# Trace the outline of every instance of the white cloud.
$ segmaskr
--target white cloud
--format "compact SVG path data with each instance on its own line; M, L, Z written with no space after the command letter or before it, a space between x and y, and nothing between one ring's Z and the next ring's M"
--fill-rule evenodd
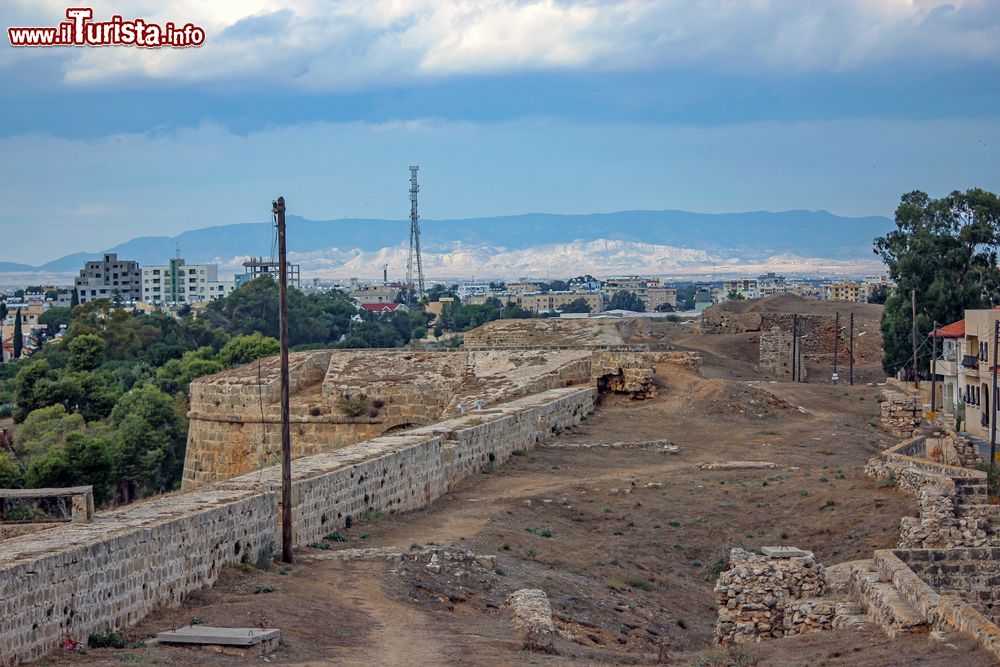
M1000 3L990 0L833 0L815 3L798 0L704 0L696 3L685 0L399 0L380 2L365 0L251 0L204 2L199 0L140 1L123 10L119 3L96 2L95 17L104 18L116 13L158 21L193 22L207 29L206 46L188 50L116 48L66 49L65 81L78 85L132 78L188 83L281 82L310 90L340 90L395 83L412 78L438 78L452 75L562 69L627 70L634 69L700 67L726 71L847 71L883 63L1000 62ZM64 15L65 3L54 0L15 0L9 24L53 25ZM22 56L4 48L0 61Z

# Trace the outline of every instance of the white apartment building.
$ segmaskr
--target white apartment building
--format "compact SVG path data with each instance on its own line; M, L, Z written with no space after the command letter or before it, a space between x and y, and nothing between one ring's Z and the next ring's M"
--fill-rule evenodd
M182 258L173 258L168 265L155 265L142 268L142 301L158 305L182 303L192 303L215 300L227 296L234 288L234 281L220 281L218 277L218 265L187 265Z

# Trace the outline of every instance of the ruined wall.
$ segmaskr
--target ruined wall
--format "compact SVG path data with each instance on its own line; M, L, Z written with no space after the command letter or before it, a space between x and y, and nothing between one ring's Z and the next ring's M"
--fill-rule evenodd
M919 397L914 393L888 386L883 389L883 400L880 404L880 422L882 427L897 437L909 437L914 434L914 430L923 422L923 404Z
M816 563L812 555L781 559L758 555L737 548L730 551L730 567L721 574L714 589L719 609L715 634L716 642L723 645L746 643L831 628L834 613L834 603L819 599L826 591L826 584L822 565Z
M761 332L759 346L759 366L776 375L783 378L791 378L793 362L792 353L793 343L791 330L785 331L778 327L773 327ZM801 369L801 378L806 379L807 371L802 365L803 359L801 345L795 362L796 370Z
M402 350L323 350L295 354L290 358L291 390L291 433L293 458L316 454L377 437L389 431L431 424L445 417L555 388L591 383L591 350L538 350L417 352ZM262 363L195 380L191 385L190 422L181 489L189 490L278 463L280 454L280 412L276 358L269 358Z
M101 515L94 523L77 523L0 542L0 665L14 665L53 652L64 638L84 641L91 632L128 627L157 607L177 606L188 593L212 585L224 565L268 559L279 540L280 513L276 504L281 469L274 467L192 492L159 498ZM577 423L592 410L597 389L568 387L551 390L442 423L345 447L335 451L297 459L293 465L293 524L296 545L308 544L345 524L348 516L360 518L370 511L397 512L424 506L445 492L464 477L505 461L515 449L530 449L545 436Z
M594 382L600 388L609 390L615 393L629 394L632 398L646 398L654 396L656 392L653 380L654 372L652 367L654 355L649 352L637 352L611 350L594 352L592 359L592 377Z

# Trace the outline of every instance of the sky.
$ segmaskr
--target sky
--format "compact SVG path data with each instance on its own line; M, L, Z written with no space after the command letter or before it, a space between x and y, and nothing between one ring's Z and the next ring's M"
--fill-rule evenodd
M620 1L404 0L143 0L92 3L96 21L113 16L201 26L207 38L200 48L72 47L12 48L3 34L0 65L0 260L37 264L77 251L99 251L139 235L173 235L199 226L268 220L271 199L284 194L290 212L314 219L408 217L408 165L420 164L421 216L438 219L540 212L583 213L636 209L677 209L704 212L823 209L842 215L892 215L901 194L918 188L936 195L971 187L1000 188L1000 3L995 0L624 0ZM2 26L53 26L65 18L66 4L47 0L5 0Z

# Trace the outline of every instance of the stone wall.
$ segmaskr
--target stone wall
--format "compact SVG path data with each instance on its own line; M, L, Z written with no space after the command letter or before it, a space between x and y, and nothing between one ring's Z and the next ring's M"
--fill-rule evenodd
M773 327L761 332L759 346L759 366L764 369L782 378L791 378L792 370L792 335L791 330L785 331L778 327ZM802 367L803 356L800 348L796 362L796 370ZM802 378L806 378L806 369L802 368Z
M594 352L592 359L592 378L599 388L618 393L628 394L634 398L647 398L655 395L656 391L653 379L653 354L649 352L635 352L611 350Z
M721 574L714 589L719 609L715 637L717 643L724 645L746 643L831 628L835 609L833 601L819 599L827 592L823 566L816 563L812 555L790 558L771 558L754 554L738 548L731 550L729 568Z
M887 386L883 389L883 399L880 405L880 422L882 427L897 437L910 437L922 422L923 414L923 405L919 396L915 393Z
M276 502L281 469L273 467L186 493L166 496L100 515L94 522L73 524L0 542L0 666L12 665L44 656L66 638L84 642L90 633L130 626L158 607L177 606L187 594L213 584L223 565L268 560L279 541L280 512ZM594 408L595 387L561 387L426 427L384 436L327 453L299 458L293 462L293 523L295 544L307 544L371 512L391 513L422 507L450 489L463 478L503 462L517 449L530 449L545 437L577 423Z
M290 359L292 452L294 458L321 453L380 436L387 432L432 424L438 420L554 388L592 383L592 350L534 350L417 352L405 350L322 350L293 354ZM194 381L191 386L190 422L182 485L184 491L278 463L280 452L280 412L276 359L272 358ZM623 366L614 368L629 381L619 389L640 393L642 364L652 362L640 353L613 353Z
M902 547L893 551L916 575L940 594L949 594L964 599L994 622L1000 620L1000 547L929 549L908 549Z

